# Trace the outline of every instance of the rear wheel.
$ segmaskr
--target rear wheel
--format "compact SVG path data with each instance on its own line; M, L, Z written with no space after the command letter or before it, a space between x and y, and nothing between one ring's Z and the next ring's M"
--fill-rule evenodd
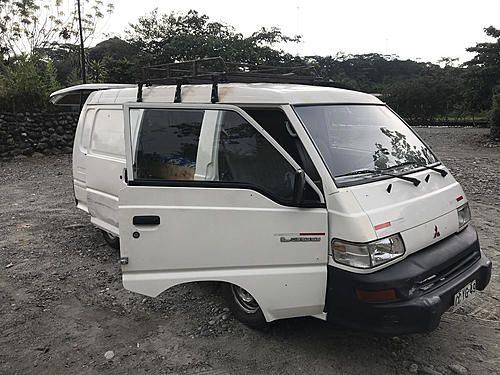
M231 283L228 287L228 293L229 302L231 305L231 309L236 318L245 324L253 328L261 328L266 325L266 321L261 309L256 301L251 294L244 289Z
M103 237L107 244L113 248L118 250L120 247L119 237L112 234L106 231L102 230Z

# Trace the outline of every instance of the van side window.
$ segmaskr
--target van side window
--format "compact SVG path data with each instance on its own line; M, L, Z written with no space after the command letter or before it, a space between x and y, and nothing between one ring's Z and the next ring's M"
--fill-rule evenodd
M314 182L321 191L323 190L320 176L309 155L299 138L295 133L286 115L281 109L268 107L260 107L256 108L248 107L242 107L258 124L262 126L265 131L297 162L305 172ZM304 193L305 200L317 201L318 197L315 191L306 185L306 189Z
M103 109L96 112L90 145L90 151L101 155L114 157L117 158L125 158L123 119L123 114L122 110L116 109Z
M130 124L134 179L141 183L168 184L174 181L186 181L186 186L223 187L253 189L285 204L293 202L295 169L281 153L251 124L236 112L228 110L209 110L166 108L145 108L141 109L131 108L130 113ZM304 199L309 202L320 202L320 198L308 183L304 189Z
M217 157L218 167L218 182L238 183L256 186L265 190L284 201L291 201L293 197L293 190L295 170L281 154L250 124L236 112L228 111L221 111L219 127L219 136Z
M136 152L134 160L134 172L135 178L142 179L181 180L193 180L196 166L196 159L201 127L204 115L204 110L147 109L142 111L142 117L137 137L133 142L136 146ZM133 109L130 114L134 111L141 111Z
M81 151L86 153L88 150L90 139L91 132L93 123L94 123L95 113L95 109L88 109L85 115L82 132L81 139L80 147Z

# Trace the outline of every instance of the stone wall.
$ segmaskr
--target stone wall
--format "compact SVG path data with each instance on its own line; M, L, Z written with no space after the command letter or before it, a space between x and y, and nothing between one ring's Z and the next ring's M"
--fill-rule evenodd
M40 154L56 154L71 153L75 131L79 114L73 112L69 113L0 113L0 159L8 159L16 157L31 156L36 156Z

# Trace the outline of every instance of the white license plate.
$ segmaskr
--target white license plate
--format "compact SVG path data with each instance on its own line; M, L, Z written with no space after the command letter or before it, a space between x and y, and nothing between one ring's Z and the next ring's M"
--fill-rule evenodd
M454 295L454 301L453 306L455 307L467 300L470 300L475 295L476 291L476 280L473 280L464 287L458 292Z

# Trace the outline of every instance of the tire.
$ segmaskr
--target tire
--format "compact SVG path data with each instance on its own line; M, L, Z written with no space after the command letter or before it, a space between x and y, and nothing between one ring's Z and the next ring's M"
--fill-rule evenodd
M102 231L103 237L107 244L111 247L117 250L121 249L120 248L120 244L119 237L112 234L103 230Z
M232 312L237 319L249 327L256 329L261 329L265 327L267 323L260 307L251 294L242 288L232 284L226 284L226 296Z

